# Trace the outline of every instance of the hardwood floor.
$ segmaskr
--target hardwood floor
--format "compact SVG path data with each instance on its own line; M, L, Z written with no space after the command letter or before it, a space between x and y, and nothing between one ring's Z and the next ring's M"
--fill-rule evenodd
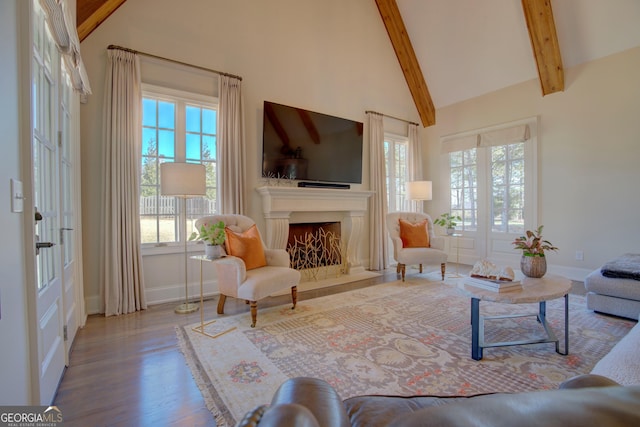
M195 323L200 320L200 313L174 314L175 303L150 306L146 311L126 315L106 318L100 315L90 316L85 327L78 331L71 355L70 364L61 382L54 404L61 409L66 426L215 426L214 418L208 410L177 345L175 326ZM298 297L300 301L396 280L395 268L376 278L305 292L299 292ZM246 312L249 323L248 307L243 301L228 298L224 313L231 314ZM259 307L274 306L290 302L290 295L261 299ZM215 318L217 297L204 302L205 317ZM584 294L584 285L580 282L574 282L573 294ZM460 274L468 274L469 266L460 265ZM456 265L448 265L447 271L453 272ZM416 272L409 268L406 275L410 276Z
M174 313L176 302L152 306L141 312L120 316L105 317L100 315L91 315L84 328L78 331L71 354L70 363L61 382L54 403L62 412L66 426L215 426L214 418L205 405L203 398L177 345L175 326L195 323L200 320L200 313L182 314ZM379 277L323 289L297 293L299 301L396 280L396 275L394 270ZM228 298L225 307L225 314L246 313L250 322L248 308L243 301ZM261 299L258 308L290 303L290 295ZM215 318L217 297L204 302L205 317Z

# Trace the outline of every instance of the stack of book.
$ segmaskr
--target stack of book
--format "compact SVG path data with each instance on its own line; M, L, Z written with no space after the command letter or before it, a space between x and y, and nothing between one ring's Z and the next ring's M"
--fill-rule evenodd
M497 292L501 292L510 291L514 290L521 289L522 286L520 280L507 281L509 280L494 280L487 278L471 277L469 276L464 278L464 283L468 285Z

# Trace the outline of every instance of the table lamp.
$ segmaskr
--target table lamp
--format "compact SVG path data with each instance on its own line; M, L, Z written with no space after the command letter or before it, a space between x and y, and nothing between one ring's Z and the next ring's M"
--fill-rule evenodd
M432 200L432 181L424 181L410 181L406 182L407 199L416 202L428 200ZM422 209L419 210L422 211Z

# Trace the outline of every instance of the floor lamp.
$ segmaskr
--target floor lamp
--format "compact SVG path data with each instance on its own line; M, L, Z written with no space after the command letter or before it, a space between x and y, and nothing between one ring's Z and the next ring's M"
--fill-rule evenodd
M407 191L407 197L409 200L418 202L419 201L432 200L432 181L406 181ZM424 211L423 207L422 205L420 212Z
M175 312L181 314L189 313L199 310L198 304L189 303L188 292L187 269L187 215L186 202L187 198L203 196L206 194L206 171L205 166L201 164L183 163L176 163L162 163L160 166L160 191L163 196L174 196L182 199L182 212L184 219L184 229L182 239L184 242L184 269L185 291L185 302L179 305L175 308Z

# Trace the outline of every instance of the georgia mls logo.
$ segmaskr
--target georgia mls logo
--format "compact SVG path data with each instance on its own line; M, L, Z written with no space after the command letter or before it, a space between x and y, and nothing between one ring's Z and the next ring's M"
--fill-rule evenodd
M0 408L0 426L5 427L54 427L63 422L62 412L55 406L50 406L46 407L42 406L18 406L14 407L4 407Z
M45 420L43 421L48 422L62 422L62 415L61 411L56 407L58 406L49 406L44 412Z

